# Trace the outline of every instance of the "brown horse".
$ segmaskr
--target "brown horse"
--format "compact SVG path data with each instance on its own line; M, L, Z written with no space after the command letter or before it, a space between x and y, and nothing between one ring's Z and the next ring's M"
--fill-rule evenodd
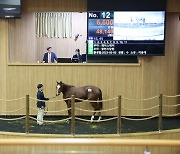
M94 86L89 85L89 86L80 87L76 87L71 85L66 84L60 81L61 82L57 82L56 89L56 96L60 95L61 91L63 94L63 99L70 98L73 94L75 97L76 98L85 100L89 100L89 101L92 106L94 110L95 111L100 111L102 108L102 93L101 89L98 88ZM71 108L71 100L69 99L70 100L65 100L66 104L68 108ZM91 117L91 122L92 122L96 113L96 112L93 112L93 115ZM68 114L70 118L71 115L71 110L68 110ZM99 117L98 122L101 118L101 112L98 112L99 113ZM75 102L80 102L80 100L75 99ZM95 101L98 101L98 102L94 102ZM98 99L99 100L101 101L99 102ZM92 102L90 101L94 101Z

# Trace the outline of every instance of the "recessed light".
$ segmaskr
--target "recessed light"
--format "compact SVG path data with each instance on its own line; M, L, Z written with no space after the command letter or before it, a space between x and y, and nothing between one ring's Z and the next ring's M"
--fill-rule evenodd
M12 10L16 10L16 8L3 8L3 10L8 11Z

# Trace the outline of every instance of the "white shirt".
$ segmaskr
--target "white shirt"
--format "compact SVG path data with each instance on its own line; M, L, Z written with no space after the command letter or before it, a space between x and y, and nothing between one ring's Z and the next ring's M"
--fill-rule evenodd
M51 63L51 53L48 53L48 63Z

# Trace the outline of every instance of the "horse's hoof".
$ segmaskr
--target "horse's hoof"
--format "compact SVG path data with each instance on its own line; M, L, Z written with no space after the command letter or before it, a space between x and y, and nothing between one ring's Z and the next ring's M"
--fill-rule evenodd
M103 117L99 117L98 120L99 123L100 121L102 118Z
M70 124L70 120L66 120L66 123Z
M91 124L93 122L94 116L91 116Z

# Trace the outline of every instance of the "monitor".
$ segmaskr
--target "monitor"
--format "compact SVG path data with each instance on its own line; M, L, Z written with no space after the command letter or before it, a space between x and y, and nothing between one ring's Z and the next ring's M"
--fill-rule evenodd
M165 41L166 9L166 0L151 0L147 1L141 0L123 0L119 1L115 0L110 1L106 0L88 0L88 11L87 18L88 22L87 27L88 31L87 36L87 62L96 61L106 61L106 60L110 62L123 61L126 59L131 59L135 60L136 58L131 57L144 56L165 56Z
M86 62L86 54L82 54L82 62Z
M79 59L77 58L72 58L72 63L78 63L79 61Z
M57 62L60 63L71 63L71 58L58 58Z
M21 0L0 0L0 18L20 18L21 16Z

